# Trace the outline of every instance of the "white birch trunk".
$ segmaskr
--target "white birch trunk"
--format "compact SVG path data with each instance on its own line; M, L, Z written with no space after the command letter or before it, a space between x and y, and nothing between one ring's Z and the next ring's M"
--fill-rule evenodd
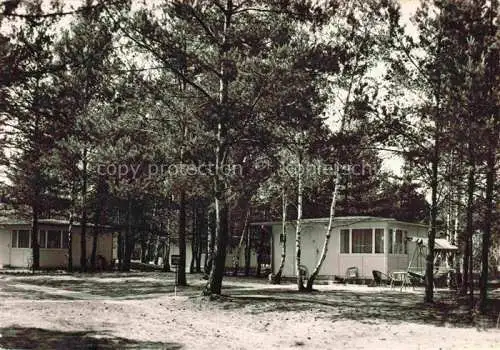
M287 204L287 199L284 186L282 192L282 231L280 239L281 249L281 258L280 265L276 274L271 281L276 284L280 284L282 276L286 258L286 241L287 236L286 231L286 226Z
M325 239L323 245L322 252L320 258L315 267L308 280L306 289L310 291L313 287L314 281L318 275L320 271L322 265L327 255L329 242L333 228L333 223L335 215L336 203L338 194L338 190L340 186L341 176L340 166L336 166L336 171L334 189L332 195L332 199L330 209L329 220L325 235Z
M249 217L250 215L250 210L248 207L245 218L244 225L242 232L237 249L235 255L233 255L233 261L234 273L236 276L240 265L240 257L242 249L244 238L247 231Z
M296 263L295 265L297 281L297 286L299 291L303 291L304 287L303 280L300 267L301 263L301 235L302 213L303 191L302 157L299 157L298 174L298 185L297 208L296 233L295 245L296 253Z

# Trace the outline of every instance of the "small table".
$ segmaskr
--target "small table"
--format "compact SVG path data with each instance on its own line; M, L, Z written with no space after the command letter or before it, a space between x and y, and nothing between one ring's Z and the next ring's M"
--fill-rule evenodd
M409 280L407 271L395 271L390 274L391 278L391 288L395 287L394 286L394 282L397 281L401 281L401 286L400 291L407 287L406 286L410 285L410 281Z

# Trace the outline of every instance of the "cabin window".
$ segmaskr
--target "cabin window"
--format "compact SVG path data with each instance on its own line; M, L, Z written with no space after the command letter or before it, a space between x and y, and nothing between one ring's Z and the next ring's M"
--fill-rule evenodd
M352 229L352 253L372 253L372 229Z
M16 230L13 230L12 233L12 240L11 247L13 248L17 248L17 245L18 235Z
M62 247L61 236L61 231L52 230L48 230L47 233L47 248L60 248Z
M375 253L384 253L384 229L375 229Z
M340 231L340 253L348 253L350 252L349 247L349 231L348 229L344 229Z
M28 230L19 230L17 231L18 237L18 241L17 248L29 248L30 246L30 231Z
M389 229L388 233L388 237L389 245L388 243L389 251L388 253L391 254L393 253L394 238L393 233L393 229Z
M404 239L403 235L403 231L399 229L396 229L396 232L394 244L394 248L393 250L394 254L403 254L404 252L403 243Z
M404 254L408 254L408 238L407 240L408 235L407 231L403 231L403 250Z
M40 230L39 233L38 239L39 247L42 248L46 248L46 231L44 230Z

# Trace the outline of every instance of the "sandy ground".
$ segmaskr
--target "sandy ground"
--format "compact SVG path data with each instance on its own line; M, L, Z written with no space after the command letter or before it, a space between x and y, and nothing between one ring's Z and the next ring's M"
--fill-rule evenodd
M491 328L482 328L468 322L468 312L448 306L446 302L448 295L446 291L438 292L438 306L430 307L421 304L423 290L404 290L353 285L330 285L318 286L318 291L311 294L296 294L293 285L274 286L255 279L229 278L225 280L224 297L212 302L199 296L204 281L198 276L190 276L189 286L178 290L174 297L173 276L157 273L125 275L80 275L22 276L0 275L0 348L85 349L95 348L118 349L309 349L500 349L500 330L494 328L494 320L483 323Z

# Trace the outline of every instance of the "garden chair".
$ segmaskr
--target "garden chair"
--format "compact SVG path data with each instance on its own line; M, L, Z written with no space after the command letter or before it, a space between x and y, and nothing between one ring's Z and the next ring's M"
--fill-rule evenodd
M357 279L359 275L359 271L357 267L349 267L346 272L346 281L349 282L355 282Z
M384 284L390 284L391 280L391 277L377 270L373 270L372 273L374 281L374 285L376 286L380 286Z

